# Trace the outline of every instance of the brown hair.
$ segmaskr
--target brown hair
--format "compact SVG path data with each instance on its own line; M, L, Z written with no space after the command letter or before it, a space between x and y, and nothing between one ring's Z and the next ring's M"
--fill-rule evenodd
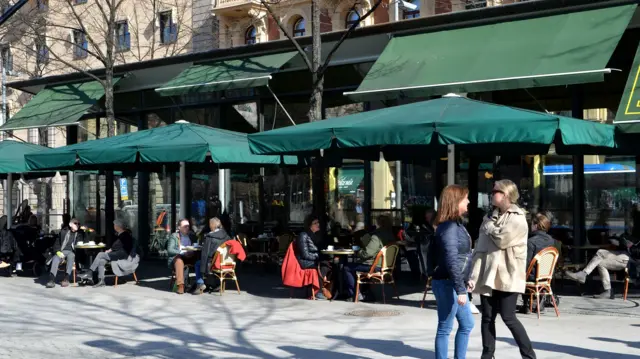
M532 226L536 224L537 230L538 230L546 232L550 229L552 220L552 216L547 212L540 212L535 214L535 215L532 219Z
M460 202L469 194L469 190L466 187L458 185L447 185L440 195L439 206L436 217L434 221L434 227L444 222L460 219L459 208Z

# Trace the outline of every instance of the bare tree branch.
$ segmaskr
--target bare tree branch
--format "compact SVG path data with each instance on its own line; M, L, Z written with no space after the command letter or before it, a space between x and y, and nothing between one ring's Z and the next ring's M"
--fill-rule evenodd
M311 61L308 56L304 50L293 36L289 32L272 8L268 3L268 1L264 0L260 0L261 4L264 6L268 13L274 20L280 29L285 35L292 43L303 59L310 71L314 72L314 67Z

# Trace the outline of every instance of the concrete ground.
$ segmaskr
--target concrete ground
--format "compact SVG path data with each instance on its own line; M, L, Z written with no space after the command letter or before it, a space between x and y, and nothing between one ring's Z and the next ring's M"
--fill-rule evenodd
M45 289L41 280L26 277L0 278L0 352L7 358L116 358L129 357L152 358L321 358L344 359L369 358L433 358L436 318L432 296L428 297L428 308L421 310L419 288L401 288L401 300L388 300L388 305L290 299L288 290L280 287L277 274L253 274L242 270L239 275L242 294L229 290L222 296L215 294L179 296L167 291L168 280L140 274L143 279L138 287L132 283L96 289L84 287ZM562 297L561 317L557 318L549 310L539 321L534 315L520 316L533 342L539 358L601 358L634 359L640 357L640 300L637 296L626 302L620 300L596 300L579 297ZM519 353L507 329L499 320L497 358L520 358ZM480 358L481 342L478 315L468 354L468 358ZM360 316L356 314L372 314L377 316Z

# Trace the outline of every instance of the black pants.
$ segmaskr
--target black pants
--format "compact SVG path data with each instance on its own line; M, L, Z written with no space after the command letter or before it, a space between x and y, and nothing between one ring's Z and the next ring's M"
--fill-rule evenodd
M496 333L495 322L498 314L500 314L501 318L512 334L519 347L522 358L527 359L535 359L536 356L529 338L523 325L517 318L515 313L518 294L516 293L503 292L494 290L491 297L481 296L482 313L481 326L481 330L483 345L483 350L481 359L493 359L495 351Z

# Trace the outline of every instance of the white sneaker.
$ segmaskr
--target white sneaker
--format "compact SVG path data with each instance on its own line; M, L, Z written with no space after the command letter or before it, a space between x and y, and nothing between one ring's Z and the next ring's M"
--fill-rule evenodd
M470 301L469 305L470 303L470 309L472 314L480 314L480 312L478 308L472 303Z
M20 271L24 270L22 268L22 263L20 262L16 264L16 271Z
M10 265L9 263L2 261L0 261L0 269L3 269L9 267Z

